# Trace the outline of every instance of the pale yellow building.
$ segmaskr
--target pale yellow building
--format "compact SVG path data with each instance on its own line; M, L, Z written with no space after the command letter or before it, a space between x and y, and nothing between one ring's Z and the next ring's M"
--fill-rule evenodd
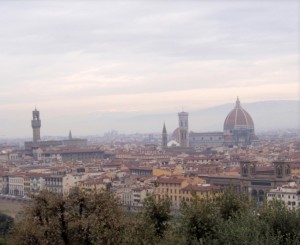
M107 188L108 183L107 182L104 178L90 178L79 182L79 188L80 190L89 192L90 191L94 191L96 192L106 190Z
M171 177L165 176L157 179L154 190L154 194L157 199L161 199L170 198L173 208L179 208L181 202L184 201L188 202L192 200L196 195L200 198L214 198L222 192L221 187L212 186L208 184L204 184L202 179L198 180L186 178L178 178L173 176ZM201 184L194 184L199 182L203 184Z
M170 198L171 202L172 202L172 206L177 207L179 207L180 203L181 191L181 189L185 187L189 184L188 180L183 178L169 177L162 177L157 179L155 188L154 189L154 195L155 195L157 199L165 199L166 197Z

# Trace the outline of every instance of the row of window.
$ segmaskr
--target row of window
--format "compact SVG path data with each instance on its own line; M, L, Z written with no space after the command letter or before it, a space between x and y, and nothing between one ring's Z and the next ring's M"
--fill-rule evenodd
M268 196L271 197L276 197L277 195L278 198L282 198L286 196L283 194L275 194L269 193ZM292 199L295 199L296 198L295 195L292 195ZM290 198L291 200L291 195L287 195L289 200Z
M157 188L157 193L172 193L177 194L177 189L167 189L161 188L163 189ZM181 194L188 194L191 192L188 190L179 190L178 193ZM200 192L199 194L201 195L202 193L205 194L203 193L207 194L211 192L209 191L207 192Z
M24 179L22 178L17 178L19 179L14 178L10 178L9 181L9 183L23 183L24 181Z
M168 189L161 188L163 189L157 188L157 193L166 193L164 192L169 193L173 193L173 189L168 190L170 189L166 188ZM174 193L177 194L177 189L174 189ZM182 193L180 191L179 189L179 193Z
M295 203L297 202L293 201L294 202L288 201L288 205L291 206L295 206L297 204ZM300 206L300 202L298 202L298 206Z

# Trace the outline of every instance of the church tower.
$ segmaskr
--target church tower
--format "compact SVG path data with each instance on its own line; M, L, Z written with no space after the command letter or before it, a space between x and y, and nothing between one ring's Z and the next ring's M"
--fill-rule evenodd
M179 141L180 147L189 147L188 123L188 113L186 112L180 112L179 114L178 112L179 120Z
M72 140L73 136L72 138L72 134L71 130L69 130L69 134L68 139L71 140Z
M35 107L35 110L32 112L33 118L31 121L31 123L33 131L33 141L35 142L40 141L40 134L41 122L39 112Z
M164 122L163 128L162 135L162 148L167 148L167 143L168 139L166 127Z

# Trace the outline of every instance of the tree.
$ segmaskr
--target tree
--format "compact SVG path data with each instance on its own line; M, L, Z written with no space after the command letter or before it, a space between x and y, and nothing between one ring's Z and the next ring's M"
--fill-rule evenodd
M23 218L16 225L11 234L10 244L61 244L67 245L72 244L120 244L124 229L121 210L119 210L117 201L113 195L108 191L102 192L84 193L77 190L67 198L45 191L34 197L32 205L25 210Z
M122 237L125 231L123 212L119 209L117 200L111 192L105 191L106 192L92 193L94 192L88 193L74 192L69 199L69 209L73 211L70 214L70 228L73 239L72 244L120 244L122 240Z
M169 221L171 217L170 214L170 208L171 204L170 199L166 197L165 199L156 200L153 195L149 195L145 200L145 207L142 216L147 223L148 221L148 224L153 226L155 231L155 235L159 237L163 237L164 233L167 229L169 225L168 221Z
M237 213L231 216L228 220L224 220L218 224L216 231L216 235L218 244L229 245L250 245L254 244L261 245L277 245L279 241L276 236L274 236L269 228L268 224L262 220L260 220L256 213L249 209L249 210L241 213Z
M145 244L158 244L164 237L169 227L169 222L171 217L170 212L170 200L167 198L163 200L156 200L153 195L148 195L144 202L144 209L139 213L137 215L127 219L126 234L124 238L124 244L136 245Z
M0 212L0 244L4 244L6 239L6 236L11 228L13 224L14 220L13 218Z
M222 195L218 196L216 201L218 202L216 204L219 208L221 217L226 220L233 216L236 216L237 214L241 214L251 208L250 202L248 199L248 197L243 194L238 193L233 190L235 189L229 188L222 193Z
M281 244L300 244L300 209L288 209L282 201L278 200L273 200L270 202L266 203L258 210L259 216L261 220L268 224L272 233L278 238Z
M218 210L216 204L210 199L200 199L195 195L190 203L184 202L181 206L181 214L179 230L185 238L185 244L189 244L202 243L206 240L213 240L215 236L216 228L220 220Z

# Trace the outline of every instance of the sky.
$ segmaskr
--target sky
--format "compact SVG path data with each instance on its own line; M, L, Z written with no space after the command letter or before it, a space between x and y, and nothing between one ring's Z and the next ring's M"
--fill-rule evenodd
M100 134L111 129L109 118L122 121L122 115L131 116L168 113L175 113L183 109L189 111L234 102L238 95L242 102L250 102L272 100L298 100L300 96L299 78L300 6L299 1L166 1L0 1L0 62L1 66L0 79L0 115L1 121L0 136L15 137L32 136L30 122L33 108L40 110L42 122L42 135L66 135L69 129L78 135ZM103 117L107 119L105 125L101 123ZM135 124L126 126L134 129Z

